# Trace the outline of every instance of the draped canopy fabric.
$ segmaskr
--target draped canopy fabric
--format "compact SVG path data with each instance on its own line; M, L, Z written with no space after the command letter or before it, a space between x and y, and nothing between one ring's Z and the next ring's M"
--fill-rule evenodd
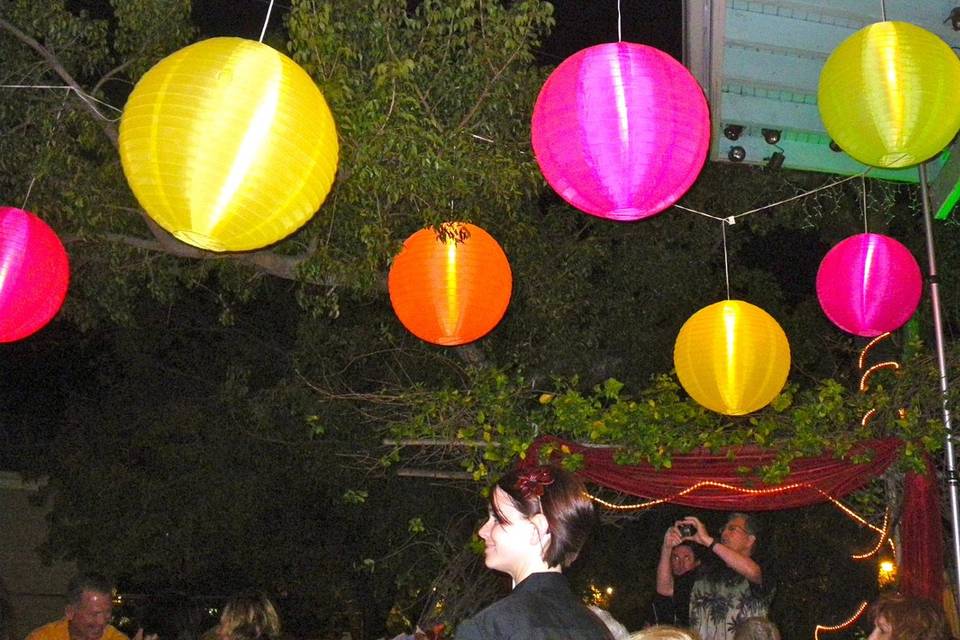
M754 475L742 473L744 467L755 469L775 461L776 451L747 446L718 452L703 451L671 456L671 468L655 469L651 464L621 465L614 462L616 448L587 446L544 435L528 448L525 464L537 464L541 449L546 445L562 446L583 456L584 464L577 474L587 482L651 501L651 505L665 502L697 508L735 511L768 511L801 507L839 499L861 487L884 472L897 459L903 442L893 438L865 441L841 459L830 454L793 460L790 464L791 473L779 485L762 484ZM924 475L908 474L903 503L901 549L901 592L939 600L943 585L943 545L936 484L931 471ZM854 463L863 454L867 461Z

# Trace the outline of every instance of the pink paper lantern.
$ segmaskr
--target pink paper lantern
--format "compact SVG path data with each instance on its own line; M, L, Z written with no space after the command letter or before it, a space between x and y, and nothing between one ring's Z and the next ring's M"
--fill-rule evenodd
M13 342L29 336L44 326L56 315L64 300L69 280L69 266L66 252L58 237L48 225L32 213L11 207L0 207L0 342Z
M821 307L832 322L845 331L859 336L872 337L897 329L910 319L918 305L922 289L922 281L919 266L910 251L896 240L884 235L865 233L847 238L831 249L821 262L816 279L817 294Z
M650 46L621 42L591 46L567 58L550 74L537 99L532 118L532 147L543 176L555 191L572 206L595 216L621 221L632 221L655 215L675 203L695 181L705 162L710 136L709 113L704 94L693 76L671 56Z

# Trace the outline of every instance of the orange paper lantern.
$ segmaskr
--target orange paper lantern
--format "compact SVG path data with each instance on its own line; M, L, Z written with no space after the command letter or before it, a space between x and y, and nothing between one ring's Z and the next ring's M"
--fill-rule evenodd
M422 340L444 346L462 345L477 340L495 327L505 313L512 291L512 274L506 255L495 239L482 229L469 223L445 223L440 229L426 228L415 233L404 242L404 247L394 260L388 276L388 286L392 306L397 317L408 330Z

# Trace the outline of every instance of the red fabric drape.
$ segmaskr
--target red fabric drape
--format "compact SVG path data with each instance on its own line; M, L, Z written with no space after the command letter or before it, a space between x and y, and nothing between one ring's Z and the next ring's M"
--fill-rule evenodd
M649 464L619 465L614 462L615 449L607 447L587 447L546 435L534 442L528 451L527 464L536 464L541 446L548 444L563 445L584 456L584 467L577 473L588 482L649 500L658 500L691 507L732 511L765 511L801 507L841 498L859 488L882 473L896 458L902 444L897 438L864 442L854 453L873 451L873 456L868 462L857 464L828 455L798 459L791 462L791 474L780 485L765 485L738 472L741 467L756 468L774 460L776 453L755 447L744 447L720 453L703 452L671 456L672 468L656 470ZM910 595L923 595L938 602L943 585L943 544L936 481L930 467L925 475L909 474L905 485L901 539L901 591Z
M923 597L935 602L941 601L943 589L943 538L938 487L930 463L925 474L908 473L905 479L903 512L900 526L901 540L901 564L900 591L907 595Z
M737 471L743 467L757 468L773 461L777 453L755 447L743 447L722 453L703 452L671 456L672 468L658 470L647 464L625 466L614 463L615 449L606 447L587 447L546 435L532 444L527 459L536 462L540 448L546 444L566 445L572 452L583 454L585 463L578 475L587 481L624 493L650 499L663 499L676 504L705 509L758 511L785 509L811 505L847 495L882 473L896 458L902 443L895 439L877 440L862 444L854 453L872 450L875 454L869 462L858 464L828 456L801 458L791 462L791 473L784 483L777 485L766 485ZM703 482L721 483L741 490L708 485L689 490Z

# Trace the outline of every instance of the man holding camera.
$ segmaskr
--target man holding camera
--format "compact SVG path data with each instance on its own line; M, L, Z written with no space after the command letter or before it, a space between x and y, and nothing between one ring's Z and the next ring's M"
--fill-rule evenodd
M702 640L731 640L738 623L750 617L766 617L774 592L774 580L768 567L756 560L756 553L758 544L759 524L753 516L743 513L731 513L718 538L711 537L699 519L688 515L673 526L680 539L695 542L714 555L719 562L701 571L693 585L689 601L689 626L698 631Z
M695 525L677 523L666 531L661 549L657 570L656 591L652 604L652 618L648 621L652 624L664 624L685 627L689 626L689 599L701 562L701 547L689 541L684 541L682 537L695 535L696 529Z

